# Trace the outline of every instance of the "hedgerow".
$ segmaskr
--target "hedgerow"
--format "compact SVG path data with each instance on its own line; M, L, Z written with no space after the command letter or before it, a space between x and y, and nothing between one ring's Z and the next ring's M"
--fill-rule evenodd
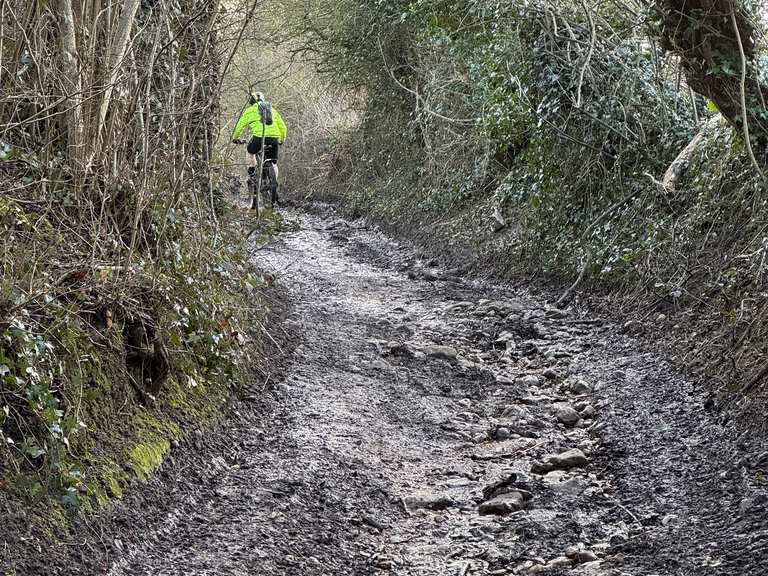
M675 326L689 326L684 362L724 383L748 388L761 376L759 358L763 351L765 294L762 231L765 227L762 135L765 94L764 41L755 3L703 2L608 3L465 0L457 3L426 0L368 3L344 0L318 11L310 9L290 27L334 92L353 104L355 124L336 131L319 161L294 167L314 183L321 172L327 179L323 187L358 214L367 214L425 241L439 236L437 247L455 255L479 254L498 270L518 275L542 275L560 286L566 301L571 283L626 297L622 304ZM748 148L739 101L744 97L752 129ZM507 228L494 234L494 211L505 219ZM739 35L745 60L739 58Z

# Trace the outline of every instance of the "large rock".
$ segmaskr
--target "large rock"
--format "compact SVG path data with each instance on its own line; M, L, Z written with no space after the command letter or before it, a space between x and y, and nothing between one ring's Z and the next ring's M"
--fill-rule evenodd
M569 388L572 393L579 395L589 394L592 390L592 388L585 380L575 379L570 383Z
M515 491L502 494L491 499L491 500L484 502L480 505L478 510L481 515L504 515L524 509L525 503L525 499L522 493Z
M550 455L545 458L543 462L538 463L534 463L531 469L533 473L544 474L553 470L566 469L587 466L588 460L584 453L579 449L572 449L557 455Z
M427 345L422 348L422 352L428 356L449 360L456 360L458 353L456 349L450 346L432 345Z
M558 406L556 413L557 420L565 425L570 427L574 426L578 423L582 416L571 406L566 404Z
M409 510L423 509L434 510L442 510L456 506L456 502L451 498L444 494L426 492L422 492L407 497L403 500L406 506Z

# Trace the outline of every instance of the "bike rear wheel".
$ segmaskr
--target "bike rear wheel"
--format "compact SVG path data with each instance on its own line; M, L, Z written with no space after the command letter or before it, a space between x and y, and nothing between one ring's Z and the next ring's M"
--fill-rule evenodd
M278 201L278 185L275 167L273 163L269 163L268 170L268 178L270 194L270 198L273 208Z

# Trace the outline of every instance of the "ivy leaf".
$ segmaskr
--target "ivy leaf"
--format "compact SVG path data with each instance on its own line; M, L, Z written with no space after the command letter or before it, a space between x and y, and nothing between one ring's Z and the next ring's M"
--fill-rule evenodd
M45 454L46 452L44 449L36 445L32 445L25 448L25 453L34 459L39 457Z
M77 490L76 488L70 487L62 497L61 500L64 505L69 507L76 508L79 506L79 500Z

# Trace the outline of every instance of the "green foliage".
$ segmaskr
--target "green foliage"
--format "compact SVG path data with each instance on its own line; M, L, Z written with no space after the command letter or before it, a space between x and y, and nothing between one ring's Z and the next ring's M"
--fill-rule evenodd
M77 414L66 410L62 400L59 385L63 376L64 366L57 358L54 345L42 336L31 331L29 326L19 318L14 318L7 329L0 334L0 443L16 457L36 467L46 464L59 471L58 484L64 491L73 488L80 482L80 471L70 466L67 456L71 439L85 428L85 424L77 418Z
M649 8L627 9L626 3L530 2L412 0L380 4L346 0L332 5L343 8L322 36L298 27L332 85L356 103L352 126L334 133L328 148L336 152L309 169L325 174L334 194L343 197L353 213L371 215L440 247L489 258L498 269L530 272L570 282L584 269L592 286L633 292L635 301L667 311L703 310L707 344L700 348L699 370L736 381L762 362L768 328L763 325L766 288L765 189L746 153L742 137L738 83L742 67L733 43L731 20L710 12L686 19L688 27ZM748 50L747 110L751 126L765 126L764 94L757 94L768 78L764 40L757 34L744 35ZM664 188L660 180L704 123L695 122L720 113L732 126L706 124L707 132L673 188ZM669 57L652 36L676 35L677 53L693 57L689 62ZM494 237L488 221L492 210L502 209L510 226ZM691 93L683 78L718 104ZM740 19L745 32L754 29L758 20ZM753 149L764 152L760 138L753 133Z
M372 5L346 0L344 12L354 16L355 28L349 28L343 16L324 38L313 40L326 68L343 71L333 82L364 96L363 114L356 131L348 136L357 159L345 174L356 203L371 199L381 211L400 214L445 213L491 194L520 220L519 250L529 267L561 273L578 269L580 252L567 247L582 242L581 233L603 211L629 193L643 199L624 208L611 225L594 230L588 241L597 252L607 274L627 265L638 252L642 231L635 228L638 203L653 201L654 189L646 174L661 174L693 134L693 116L687 101L659 77L659 64L631 15L614 7L605 7L594 17L596 32L593 46L589 22L581 7L559 2L555 11L540 10L529 3L468 0L458 3L423 0ZM555 24L563 33L550 33Z
M39 292L31 296L18 291L18 284L6 284L0 307L8 323L0 323L0 462L12 491L35 503L57 498L65 507L86 509L104 505L107 493L120 498L132 477L146 478L167 453L166 444L181 437L183 425L202 426L214 416L230 393L246 380L253 351L253 327L265 317L261 294L265 283L248 262L242 241L246 233L223 212L217 248L203 248L186 232L184 209L167 213L157 212L149 228L160 229L165 217L168 241L158 244L156 258L139 258L127 277L118 267L86 268L56 274L67 284L67 291L57 290L49 274L30 277ZM152 325L159 345L166 346L171 370L169 382L155 399L136 393L145 383L134 380L126 363L125 327L137 317ZM29 239L48 232L44 225L23 229L30 217L16 203L4 202L0 220L8 234L26 234ZM152 413L135 413L139 400L157 403ZM132 473L126 474L115 460L115 455Z
M101 473L103 480L110 496L117 498L122 498L124 494L124 487L129 483L129 478L120 465L111 460L107 460L104 464Z

